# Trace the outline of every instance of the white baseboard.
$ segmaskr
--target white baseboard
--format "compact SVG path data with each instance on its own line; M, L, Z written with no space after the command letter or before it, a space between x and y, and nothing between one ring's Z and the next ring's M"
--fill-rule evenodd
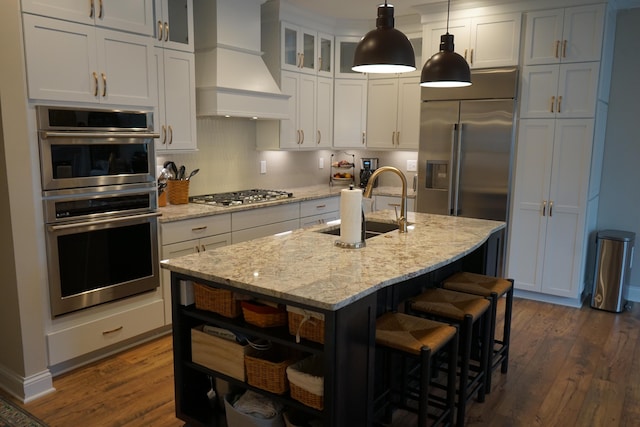
M516 297L560 305L571 307L578 308L582 307L584 300L584 295L580 298L571 298L561 297L539 293L515 289L514 292L514 297Z
M24 377L15 373L4 366L0 365L0 388L25 403L27 403L42 396L55 391L52 381L52 374L48 369L34 375L28 377Z
M629 286L628 293L628 300L634 302L640 302L640 286Z

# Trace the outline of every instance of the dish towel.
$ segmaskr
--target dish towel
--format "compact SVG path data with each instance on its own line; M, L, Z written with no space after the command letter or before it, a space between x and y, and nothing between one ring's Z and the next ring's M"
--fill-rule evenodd
M257 417L265 419L269 419L275 417L283 410L283 405L272 400L267 397L250 390L247 390L243 395L239 397L237 401L233 404L234 408L240 412Z

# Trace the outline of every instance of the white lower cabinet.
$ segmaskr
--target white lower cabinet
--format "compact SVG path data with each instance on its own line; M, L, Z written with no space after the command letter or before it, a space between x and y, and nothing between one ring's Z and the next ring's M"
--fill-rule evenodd
M286 204L237 212L232 213L232 232L231 239L233 244L258 238L280 233L294 230L299 228L300 218L299 203L289 203Z
M47 343L49 354L49 366L54 366L121 342L164 326L164 303L162 299L153 299L153 300L134 305L114 313L106 313L102 315L82 315L81 319L79 313L70 315L76 319L67 326L63 325L56 327L47 334ZM95 309L90 311L95 314Z
M528 119L520 121L516 157L512 215L510 224L507 275L515 279L515 289L556 296L578 301L583 287L585 255L586 223L592 147L594 135L594 119Z
M231 214L222 214L166 223L161 223L161 259L169 259L204 251L231 244ZM165 314L166 324L170 324L172 320L171 311L171 300L170 271L161 268L162 278L163 296L165 303Z
M330 197L321 199L305 201L300 203L300 227L305 228L320 224L322 224L339 219L340 217L340 197Z

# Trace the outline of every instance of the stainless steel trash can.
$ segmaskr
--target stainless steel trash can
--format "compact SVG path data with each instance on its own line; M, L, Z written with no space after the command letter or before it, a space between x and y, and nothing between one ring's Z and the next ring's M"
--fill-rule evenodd
M635 233L616 230L604 230L597 233L597 255L593 289L591 301L591 307L602 310L617 312L623 311L627 302L630 271L632 267L632 263L635 239Z

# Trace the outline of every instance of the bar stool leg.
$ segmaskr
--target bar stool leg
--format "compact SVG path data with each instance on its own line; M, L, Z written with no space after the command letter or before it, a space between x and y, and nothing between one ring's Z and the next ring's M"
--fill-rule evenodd
M422 347L420 354L420 391L419 395L418 426L421 427L427 427L429 419L428 418L429 384L431 376L431 350L427 347Z
M458 340L460 335L459 336L459 329L457 336L452 339L449 345L448 365L447 394L447 401L446 405L449 410L448 425L453 427L454 422L456 387L457 366L459 346Z
M501 366L501 373L507 373L508 368L508 364L510 344L511 319L512 317L513 296L514 290L514 279L508 279L511 283L511 287L506 295L505 314L503 340L503 342L506 347L504 350L503 358Z

